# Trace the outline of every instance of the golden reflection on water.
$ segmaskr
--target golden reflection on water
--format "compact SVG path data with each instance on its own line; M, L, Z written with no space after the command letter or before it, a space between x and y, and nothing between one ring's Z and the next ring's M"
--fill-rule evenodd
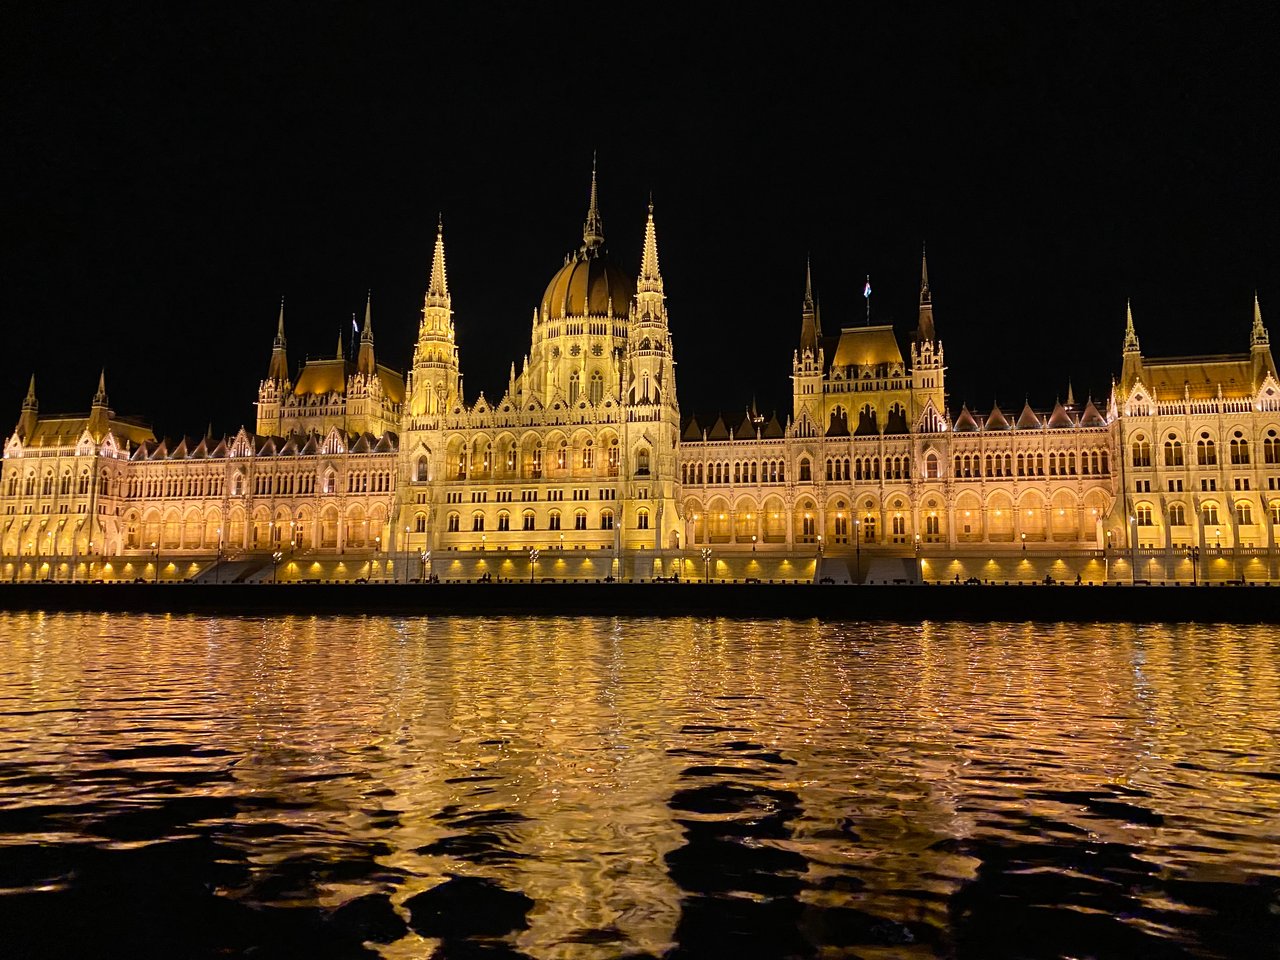
M281 620L0 614L0 812L72 807L0 842L15 842L127 844L95 821L181 796L228 798L235 806L189 823L156 822L155 837L211 835L247 856L250 875L219 894L253 903L334 906L374 889L398 904L454 875L486 877L535 901L527 925L507 941L531 957L611 957L630 950L656 954L698 942L697 916L726 924L767 903L793 902L796 943L858 945L858 956L929 956L954 950L956 892L978 884L990 849L1068 850L1044 866L1067 880L1095 869L1075 849L1127 849L1156 876L1239 884L1280 876L1274 826L1280 818L1280 631L1200 626L879 624L713 620L288 618ZM1125 920L1141 932L1191 944L1204 934L1177 928L1182 906L1155 883L1116 892L1115 913L1141 906L1162 918ZM350 861L338 874L281 884L290 863ZM412 933L378 949L387 958L423 957L438 942ZM901 934L847 933L851 916L890 919ZM74 884L74 877L45 878L50 890Z

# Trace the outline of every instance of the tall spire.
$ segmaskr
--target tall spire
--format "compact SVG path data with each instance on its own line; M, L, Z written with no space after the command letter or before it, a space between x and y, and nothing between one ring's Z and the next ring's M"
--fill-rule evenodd
M637 293L655 292L662 293L662 280L660 272L653 204L651 199L649 204L644 239L641 269L637 284Z
M1251 338L1251 346L1260 346L1269 344L1269 335L1263 323L1257 291L1255 289L1253 324Z
M371 289L367 296L364 324L360 339L357 361L357 371L362 374L371 375L376 371L376 362L374 354L374 341L371 322Z
M284 300L282 296L278 320L277 331L273 345L272 354L268 372L268 379L283 382L288 380L288 368L285 336L284 331Z
M805 292L802 307L802 330L799 350L803 354L808 351L816 359L819 343L820 333L815 302L812 292L811 269L810 261L806 258Z
M935 341L936 337L927 269L927 254L925 249L922 245L922 260L920 298L916 339L918 343Z
M1072 383L1069 377L1066 403L1067 409L1073 409L1075 406L1075 401Z
M345 360L345 353L343 347L343 330L340 328L338 336L337 347L335 359L341 360ZM354 324L354 313L352 318Z
M97 390L93 398L92 405L95 407L107 407L108 401L105 385L105 369L100 370L100 376Z
M34 410L38 408L38 404L36 396L36 381L35 374L32 373L29 384L29 387L21 409L29 409Z
M929 285L927 269L927 248L922 245L922 265L921 282L920 301L921 305L931 303L931 293Z
M603 226L598 207L596 157L593 151L593 159L589 206L583 229L584 251L590 253L602 245L604 241Z
M447 306L449 297L447 279L443 233L442 215L438 221L436 241L434 249L429 283L426 296L426 306Z
M1140 347L1138 338L1135 330L1131 306L1131 302L1127 299L1126 304L1126 326L1123 347L1123 353L1140 353Z

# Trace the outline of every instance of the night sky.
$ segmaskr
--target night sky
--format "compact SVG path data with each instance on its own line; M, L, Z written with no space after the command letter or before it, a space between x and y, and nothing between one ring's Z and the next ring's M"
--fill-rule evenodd
M826 331L864 322L863 278L871 274L873 317L906 333L914 326L921 242L927 240L938 330L946 349L951 406L1051 405L1072 378L1078 396L1103 396L1119 364L1126 295L1147 355L1247 351L1254 287L1273 331L1280 337L1280 118L1274 50L1280 22L1273 4L1178 13L1180 4L1034 6L1010 18L905 4L839 6L844 17L802 16L808 5L730 6L651 15L659 6L475 6L460 19L440 5L254 5L241 8L33 4L5 15L0 151L5 329L0 400L13 422L34 368L43 412L86 409L103 364L114 409L148 417L167 435L250 426L283 294L291 362L331 352L372 287L378 359L401 370L409 364L438 214L442 212L467 399L502 396L510 363L528 351L531 313L566 252L580 244L593 150L598 152L605 235L614 260L635 272L649 193L653 193L684 411L790 408L790 360L799 335L805 257L810 255Z

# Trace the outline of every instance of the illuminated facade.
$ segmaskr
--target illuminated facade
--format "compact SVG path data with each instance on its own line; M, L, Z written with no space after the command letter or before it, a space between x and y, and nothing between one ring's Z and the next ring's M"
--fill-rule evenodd
M356 356L309 360L291 376L282 310L252 433L158 441L146 426L111 412L102 380L88 415L40 417L33 378L0 473L0 568L5 578L412 579L429 576L827 579L1034 579L1080 575L1085 579L1276 579L1275 530L1280 521L1280 385L1256 300L1250 352L1236 356L1164 360L1143 358L1129 315L1121 378L1103 408L1068 397L1048 412L947 410L943 345L936 331L926 264L922 264L919 321L905 352L889 326L852 325L825 336L807 276L793 361L793 404L786 422L756 414L681 419L653 210L649 210L637 276L607 259L594 179L581 244L567 256L533 311L531 341L499 400L464 398L442 227L438 229L411 368L405 376L377 362L369 303Z

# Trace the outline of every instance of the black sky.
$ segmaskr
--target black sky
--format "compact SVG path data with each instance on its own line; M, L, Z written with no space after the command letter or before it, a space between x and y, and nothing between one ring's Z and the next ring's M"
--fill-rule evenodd
M928 242L938 330L946 345L951 403L1051 404L1072 377L1078 394L1102 395L1118 366L1125 297L1130 296L1147 354L1247 350L1253 288L1280 336L1280 139L1274 51L1280 24L1274 5L1182 10L1189 4L1055 4L1008 14L908 4L853 7L692 5L652 20L656 7L440 5L31 6L5 18L1 239L8 319L0 401L15 419L30 370L37 372L42 411L86 409L102 364L115 410L149 416L167 434L251 425L257 385L266 368L279 296L285 295L291 360L329 353L372 287L379 359L401 369L409 360L438 211L445 217L450 277L468 395L501 396L509 363L527 351L531 312L565 253L579 242L593 149L598 151L606 237L615 260L635 269L647 199L653 191L684 410L787 405L806 254L811 256L826 329L863 322L862 278L871 273L876 317L912 327L921 240Z

